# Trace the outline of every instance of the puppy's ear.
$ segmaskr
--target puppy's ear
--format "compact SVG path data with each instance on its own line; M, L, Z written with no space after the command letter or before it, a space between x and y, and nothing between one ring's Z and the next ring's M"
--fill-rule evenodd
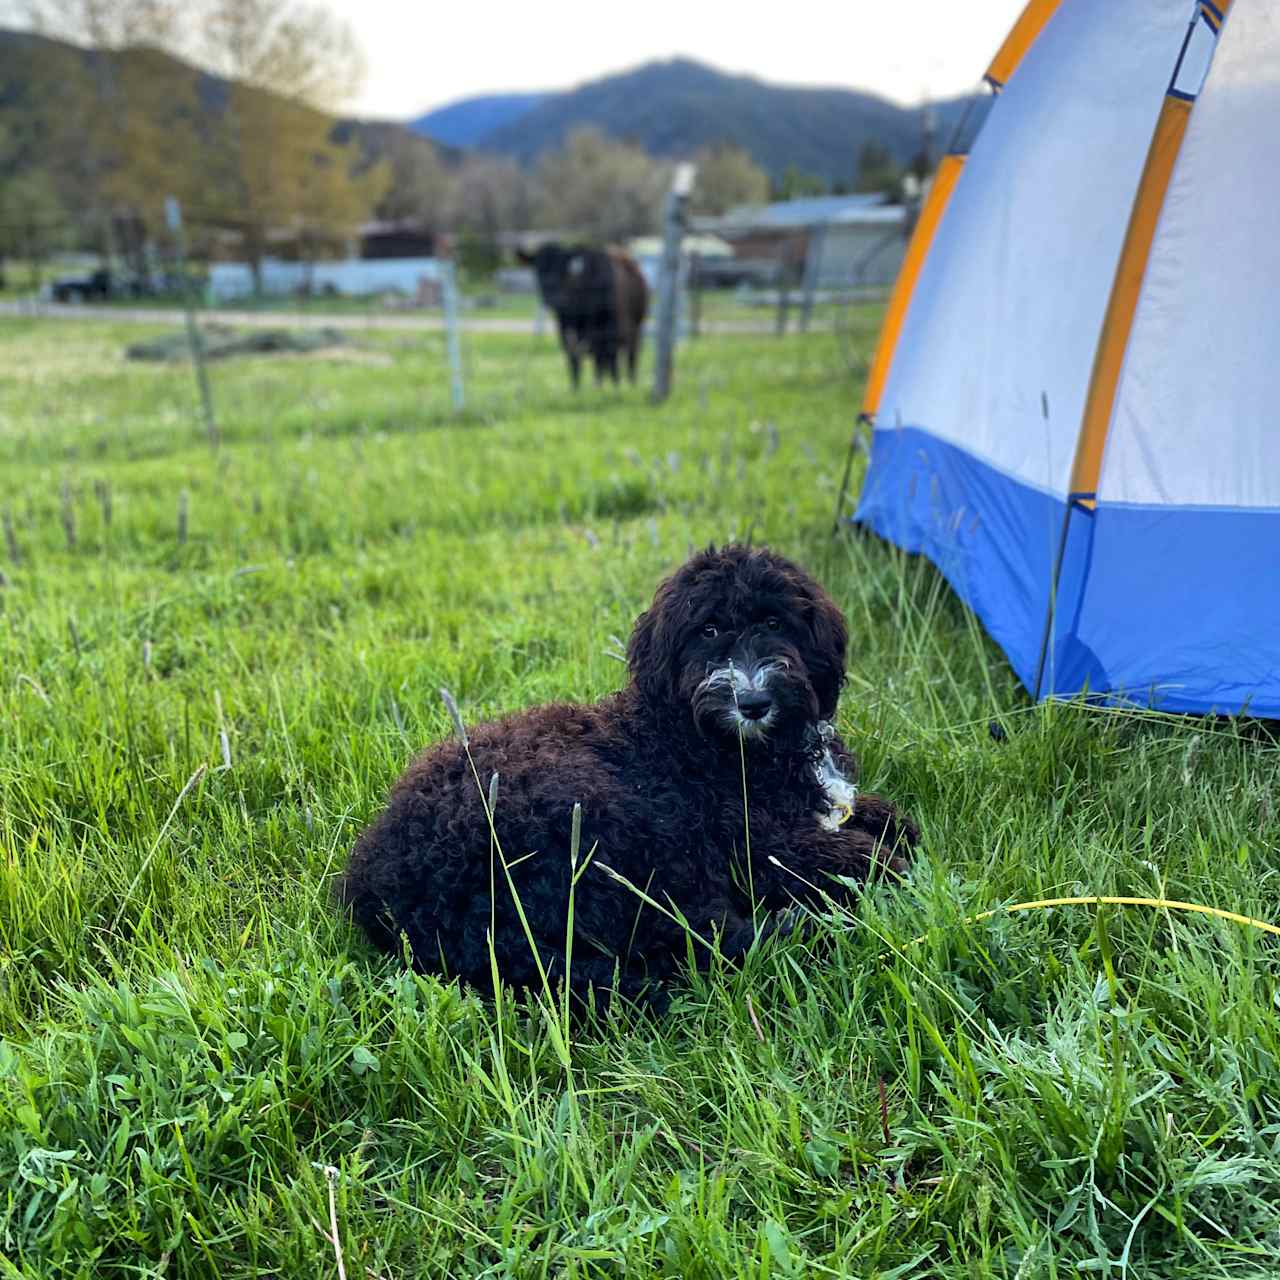
M671 629L666 619L669 591L669 583L662 583L650 608L638 617L627 647L627 660L633 681L647 701L655 703L669 701L674 691L674 680Z
M828 721L834 717L840 692L845 676L845 663L848 638L847 626L840 610L824 592L819 591L812 597L808 623L815 648L808 662L810 676L819 701L819 716Z

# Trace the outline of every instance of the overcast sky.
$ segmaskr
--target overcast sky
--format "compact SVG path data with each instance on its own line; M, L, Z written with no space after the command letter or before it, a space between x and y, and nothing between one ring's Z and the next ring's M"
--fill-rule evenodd
M543 0L526 6L488 0L328 0L353 25L367 56L368 78L357 109L371 115L404 119L465 96L500 91L565 88L653 59L682 55L777 83L867 89L907 104L972 90L1025 0L791 0L786 4L710 3L705 0L652 0L638 4Z

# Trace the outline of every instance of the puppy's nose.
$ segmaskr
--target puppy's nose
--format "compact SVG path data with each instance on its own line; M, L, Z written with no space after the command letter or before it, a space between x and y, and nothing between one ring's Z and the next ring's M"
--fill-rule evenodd
M757 720L764 718L770 710L772 705L772 697L768 692L750 690L738 694L737 701L737 708L746 719Z

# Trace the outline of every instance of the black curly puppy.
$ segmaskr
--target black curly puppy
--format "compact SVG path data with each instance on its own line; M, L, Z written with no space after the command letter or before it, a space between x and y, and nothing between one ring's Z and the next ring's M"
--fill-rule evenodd
M900 870L917 838L914 826L883 799L855 792L856 761L830 727L844 675L847 630L837 606L801 568L766 550L731 546L698 554L658 587L652 606L638 619L627 650L631 681L623 690L592 705L549 705L476 727L468 734L473 767L461 742L440 743L416 759L392 789L385 811L360 836L340 883L339 898L375 943L393 952L407 936L415 966L492 990L490 943L502 981L527 988L542 982L528 934L550 981L564 980L570 887L574 876L570 989L613 988L629 998L654 994L654 984L677 973L687 954L686 933L666 912L682 918L705 940L717 935L721 953L730 959L746 950L770 911L853 892L835 876L861 883L884 864ZM571 865L571 821L575 801L582 809L578 867ZM485 793L495 772L499 777L491 838Z

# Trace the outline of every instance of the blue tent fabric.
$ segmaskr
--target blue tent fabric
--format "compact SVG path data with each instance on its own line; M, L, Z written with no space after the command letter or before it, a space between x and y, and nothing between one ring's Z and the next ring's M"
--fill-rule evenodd
M1059 500L1008 478L970 454L916 427L874 431L872 458L855 518L906 551L926 554L1005 651L1023 684L1033 689L1048 602L1048 588L1065 505Z
M1043 697L1093 696L1167 711L1280 716L1280 511L1117 505L1073 506L1064 536L1065 501L1010 478L967 452L914 427L875 431L872 458L854 519L901 548L927 555L1000 645L1027 691ZM1050 601L1056 571L1059 590Z
M1104 661L1106 682L1093 687L1160 710L1280 717L1280 511L1103 504L1095 512L1094 543L1072 638L1077 646L1088 645ZM1053 693L1070 694L1079 686L1079 672L1070 667L1061 673Z

